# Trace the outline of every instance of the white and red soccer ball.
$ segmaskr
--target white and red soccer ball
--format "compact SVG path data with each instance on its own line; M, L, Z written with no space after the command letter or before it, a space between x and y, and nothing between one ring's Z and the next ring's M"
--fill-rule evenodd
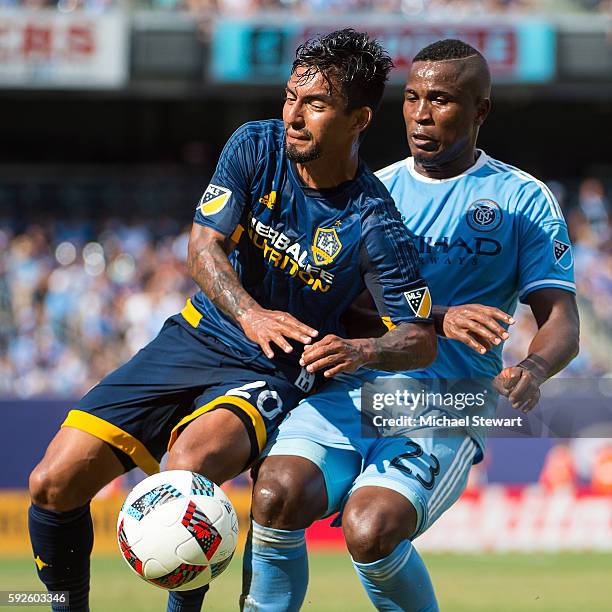
M123 557L131 568L143 579L149 583L168 590L179 591L191 590L206 585L228 566L236 547L238 535L238 522L234 508L224 492L216 485L201 475L187 471L176 470L158 473L140 482L128 495L119 514L117 529L119 545Z

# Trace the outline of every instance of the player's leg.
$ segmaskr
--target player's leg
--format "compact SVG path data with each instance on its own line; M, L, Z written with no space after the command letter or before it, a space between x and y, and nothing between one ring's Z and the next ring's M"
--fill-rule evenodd
M32 503L29 509L29 529L32 546L39 577L49 591L70 591L70 607L54 607L55 610L88 610L89 576L89 559L93 544L93 528L89 505L91 498L106 484L124 472L125 468L108 444L88 433L71 428L62 428L50 444L44 457L31 474L29 484Z
M466 484L470 466L477 451L475 443L468 437L452 432L442 432L441 436L415 439L390 439L374 441L363 472L357 479L343 513L343 528L356 571L376 609L428 612L438 609L434 591L425 565L412 544L412 540L423 532L447 509L456 501Z
M252 451L251 440L242 420L235 414L220 404L215 410L207 412L187 425L171 448L165 470L188 470L202 474L219 485L243 472L249 464Z
M304 600L308 581L308 564L304 529L326 512L327 498L322 471L311 461L300 456L275 455L265 458L256 471L252 505L252 518L243 560L243 590L240 600L241 609L262 611L290 611L299 610ZM295 441L293 448L303 441Z
M438 609L432 584L426 567L409 539L415 531L417 519L416 509L406 498L392 490L379 487L365 487L359 489L351 496L343 513L342 523L346 541L356 571L374 606L379 610L393 610L409 612L432 612Z
M259 457L266 444L268 433L275 430L289 408L294 407L304 394L282 372L247 369L238 362L234 364L229 356L224 360L223 377L229 382L221 383L209 388L195 402L196 409L175 427L170 438L170 452L166 469L183 469L198 472L219 484L241 473ZM172 592L169 597L167 612L185 612L200 609L206 588L192 591Z
M102 488L116 477L124 473L125 468L111 447L104 441L86 432L68 427L63 427L58 432L49 445L43 458L30 474L29 487L32 502L41 508L58 512L67 512L83 506Z
M202 474L217 484L221 484L244 471L250 462L252 451L251 440L242 420L221 404L214 410L206 413L186 425L172 447L165 468L169 470L188 470ZM168 599L167 612L198 612L201 608L205 594L208 590L208 585L198 589L170 593Z
M150 474L159 470L159 460L163 454L173 425L189 410L194 398L202 392L202 373L220 366L220 359L203 351L199 343L174 318L167 322L158 336L126 364L108 376L81 399L76 408L70 412L41 462L32 473L30 480L32 503L29 523L32 543L40 578L50 590L70 590L70 610L86 610L89 579L89 556L93 537L88 501L111 479L137 465Z
M332 513L339 508L361 466L361 458L355 451L326 447L305 438L284 438L272 446L270 456L266 457L259 468L253 492L251 534L244 554L242 608L246 611L271 612L282 611L291 612L299 610L304 600L308 581L308 565L304 530L316 520Z
M224 406L220 404L215 410L206 413L187 424L172 446L165 469L170 470L188 470L202 474L217 484L221 484L244 471L249 462L252 450L250 438L242 420L231 411L220 409ZM197 589L169 593L167 608L167 612L197 612L201 609L204 597L209 587L206 585Z
M346 384L335 383L322 392L301 402L280 425L277 435L264 452L265 458L257 470L252 503L253 525L244 555L242 604L245 610L298 610L303 602L308 582L308 568L304 529L317 519L329 515L340 508L341 503L361 469L362 456L345 441L338 444L345 448L335 448L315 439L329 437L321 434L325 432L338 443L338 436L326 415L327 410L339 411L346 406L345 415L349 420L354 420L353 407Z

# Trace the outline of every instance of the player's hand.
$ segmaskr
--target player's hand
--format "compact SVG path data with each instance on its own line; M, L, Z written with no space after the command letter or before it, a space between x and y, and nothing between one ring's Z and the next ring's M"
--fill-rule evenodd
M502 322L512 326L515 321L511 316L497 308L478 304L466 304L462 305L449 307L444 316L442 328L445 336L462 342L480 354L484 354L495 345L498 345L509 337L508 333L498 322Z
M508 398L512 407L525 413L530 412L537 404L540 398L540 385L544 382L543 378L539 376L534 372L519 366L505 368L493 379L493 385L500 394Z
M286 353L290 353L293 349L286 338L298 341L304 344L308 344L318 335L318 331L301 322L290 314L282 311L276 311L259 308L248 310L237 318L247 338L260 346L265 355L269 358L274 358L274 352L269 344L274 343Z
M314 344L305 346L304 351L299 363L311 373L324 369L323 375L327 378L343 372L353 372L363 365L367 364L372 354L372 343L370 339L346 339L330 334Z

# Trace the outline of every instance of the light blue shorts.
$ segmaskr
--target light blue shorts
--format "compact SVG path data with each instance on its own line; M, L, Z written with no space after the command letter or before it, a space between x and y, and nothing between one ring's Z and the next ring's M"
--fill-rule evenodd
M325 479L328 498L328 514L340 511L353 491L365 486L376 486L395 490L409 500L417 512L417 527L413 538L423 533L446 510L456 501L466 486L470 468L481 449L467 432L441 428L425 431L415 431L401 437L371 438L362 436L360 413L360 393L363 377L341 376L327 386L325 390L301 402L284 420L264 451L264 455L288 455L304 457L319 466Z

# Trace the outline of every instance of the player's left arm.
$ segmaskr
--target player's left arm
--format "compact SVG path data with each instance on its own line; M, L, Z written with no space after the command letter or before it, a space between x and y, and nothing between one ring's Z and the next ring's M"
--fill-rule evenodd
M509 334L500 324L514 325L515 321L513 317L497 308L481 304L465 304L453 306L442 306L433 304L431 313L437 335L462 342L481 355L508 338ZM381 337L387 331L376 310L371 296L368 291L364 291L342 315L341 320L346 330L349 338L374 337Z
M431 313L431 298L427 285L420 275L417 251L390 198L374 200L362 217L361 274L365 284L374 301L380 318L389 331L379 337L346 339L331 335L305 348L300 363L312 372L323 369L326 376L332 376L341 372L352 372L362 366L389 371L401 371L427 367L436 357L437 341Z
M528 354L524 360L512 367L504 369L495 379L495 384L502 394L508 397L514 408L527 412L537 405L540 394L539 388L544 381L565 367L579 352L579 318L576 304L573 265L573 254L566 224L561 210L552 193L543 183L531 181L522 188L518 194L515 212L518 232L518 284L520 301L529 305L538 324L538 331L530 343Z
M400 371L417 369L425 367L435 359L437 348L435 331L432 324L401 323L378 338L362 338L348 339L329 334L321 340L311 345L306 345L300 362L311 373L325 368L324 376L330 377L343 372L351 373L362 367L366 367L388 371Z
M539 388L543 382L561 370L579 353L579 318L575 295L562 289L548 287L530 293L526 299L535 317L538 327L538 331L530 343L527 357L517 365L506 368L496 377L496 386L501 393L507 397L513 407L527 413L537 404L540 396Z
M368 290L364 290L347 309L341 316L341 322L346 331L349 338L379 337L385 334L389 330L385 326L378 313L372 297Z

